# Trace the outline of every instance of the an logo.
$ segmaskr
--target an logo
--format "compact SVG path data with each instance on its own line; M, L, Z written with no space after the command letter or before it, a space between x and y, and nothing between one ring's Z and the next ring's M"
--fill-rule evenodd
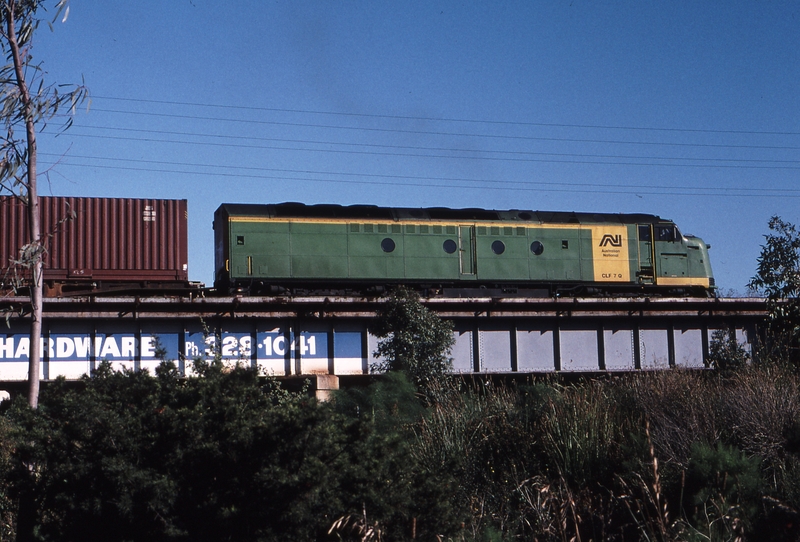
M604 234L599 245L601 247L609 246L616 247L622 247L622 235L618 234L619 235Z

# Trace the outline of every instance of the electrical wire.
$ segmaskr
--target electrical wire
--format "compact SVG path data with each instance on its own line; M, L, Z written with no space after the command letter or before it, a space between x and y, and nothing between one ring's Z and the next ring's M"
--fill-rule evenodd
M736 136L738 141L658 141L629 138L569 137L512 133L462 132L435 128L431 130L256 118L240 118L171 112L95 108L90 110L112 119L122 115L155 118L197 126L213 121L215 129L227 126L266 126L285 131L274 136L216 133L200 130L175 130L131 127L124 119L116 126L86 123L83 117L66 133L67 137L152 144L303 153L336 153L344 155L407 158L442 161L446 160L579 165L756 170L800 170L800 160L790 156L775 156L774 152L798 151L800 147L784 143L741 143L741 137L779 136L783 139L800 134L795 132L693 129L662 127L617 126L427 117L213 104L103 96L94 95L93 99L144 105L279 114L412 122L449 123L507 129L534 128L626 131L636 133L711 135L718 137ZM372 185L412 186L447 188L522 190L650 195L800 198L800 190L777 188L670 186L669 190L641 185L500 180L416 175L392 175L357 172L339 172L251 167L229 164L216 165L187 162L168 162L82 154L65 161L56 160L61 167L111 169L169 174L212 175L224 177ZM501 141L506 145L522 143L615 147L626 146L704 151L712 149L736 152L735 156L685 156L613 152L548 149L491 148L486 146L462 146L403 144L399 141L379 142L376 135L439 138L468 138L472 140ZM299 138L291 133L299 129L351 134L359 137ZM774 151L767 156L742 155L742 151Z
M235 168L215 165L147 160L130 160L111 158L99 158L87 156L74 156L80 158L162 165L176 165L185 167L225 169L222 171L207 171L200 169L193 170L127 166L63 162L61 166L177 174L265 180L301 181L329 183L392 186L429 187L478 189L562 192L574 192L577 187L583 192L598 193L653 195L747 197L767 197L796 198L800 197L800 190L778 189L726 188L721 193L719 188L709 187L670 186L668 191L640 185L626 184L605 185L601 188L595 183L550 182L482 179L469 179L454 177L434 177L372 174L345 172L330 172L273 168L256 168L239 166ZM297 175L341 176L346 178L338 179L334 178L298 177ZM387 181L373 181L352 179L353 177L387 179ZM230 173L230 168L253 173ZM284 173L282 175L265 175L258 172ZM550 188L555 186L571 188ZM52 156L44 152L42 156ZM438 180L439 184L431 183Z
M645 127L606 125L554 123L544 123L517 121L484 120L456 118L359 113L296 109L230 105L226 104L210 104L164 100L102 96L93 96L93 98L128 102L178 106L229 109L234 110L329 115L347 117L376 118L402 120L465 123L508 126L520 126L593 129L604 129L642 131L720 134L797 136L800 132L730 130L687 128L655 127Z

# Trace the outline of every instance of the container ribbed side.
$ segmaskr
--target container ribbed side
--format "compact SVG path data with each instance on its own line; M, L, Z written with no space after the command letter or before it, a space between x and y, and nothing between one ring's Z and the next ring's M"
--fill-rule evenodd
M188 281L187 201L180 200L55 197L41 197L42 228L47 251L44 261L46 280L97 280L127 282ZM27 238L26 206L13 197L1 197L0 205L0 273L5 273L11 259L16 259Z

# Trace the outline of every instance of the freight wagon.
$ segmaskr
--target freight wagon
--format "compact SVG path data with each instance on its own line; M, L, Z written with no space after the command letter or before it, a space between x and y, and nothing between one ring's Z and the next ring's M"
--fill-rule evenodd
M221 291L304 294L309 293L337 294L379 292L392 285L405 284L446 296L493 295L545 296L566 295L714 295L715 285L708 255L709 246L700 238L682 234L672 221L648 214L599 214L539 211L430 208L425 209L285 203L268 205L224 204L215 212L215 287Z
M181 200L66 197L40 197L41 226L46 250L43 259L44 295L51 296L73 293L89 293L101 291L139 291L143 289L188 288L188 252L187 201ZM11 263L20 259L20 250L28 241L27 207L15 196L0 196L0 285L7 291L17 279L27 278L24 269Z

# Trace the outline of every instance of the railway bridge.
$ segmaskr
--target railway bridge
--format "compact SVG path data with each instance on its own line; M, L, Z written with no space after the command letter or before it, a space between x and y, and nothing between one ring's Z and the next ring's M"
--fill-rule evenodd
M46 381L61 376L72 380L89 373L103 359L117 368L153 370L164 358L176 361L182 374L191 375L193 358L219 355L227 364L241 363L257 367L264 373L283 378L312 376L319 390L338 386L338 378L369 375L377 342L367 329L382 299L371 297L220 297L195 294L187 295L83 297L51 298L44 301L43 359L40 377ZM453 370L465 374L516 374L632 371L673 367L707 367L709 345L716 330L727 330L748 351L753 351L757 331L766 314L766 300L753 298L471 298L426 298L421 301L441 317L454 321ZM0 308L8 317L8 326L0 327L0 382L8 387L27 379L29 342L25 298L2 298Z

